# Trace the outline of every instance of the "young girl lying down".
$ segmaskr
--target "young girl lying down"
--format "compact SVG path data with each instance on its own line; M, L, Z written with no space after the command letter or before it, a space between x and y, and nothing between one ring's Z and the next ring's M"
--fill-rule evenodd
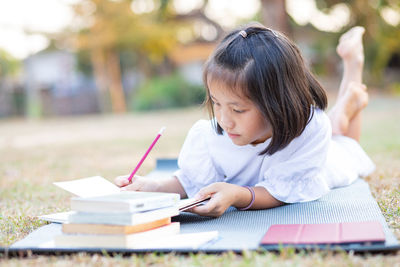
M205 103L212 119L199 121L193 125L186 138L178 159L179 170L171 178L162 180L137 177L130 183L126 176L117 177L115 183L126 190L174 192L180 194L182 198L189 197L201 198L211 196L209 203L190 209L195 213L208 216L221 216L231 205L241 210L272 208L283 204L316 200L334 188L348 185L359 177L368 175L374 170L374 165L358 143L361 129L361 112L368 102L368 94L365 86L361 82L364 59L362 41L363 27L355 27L341 37L337 50L344 63L344 73L338 94L337 102L327 115L324 111L328 105L325 91L306 66L297 46L281 33L257 24L253 24L232 31L221 42L205 64L203 76L207 92Z

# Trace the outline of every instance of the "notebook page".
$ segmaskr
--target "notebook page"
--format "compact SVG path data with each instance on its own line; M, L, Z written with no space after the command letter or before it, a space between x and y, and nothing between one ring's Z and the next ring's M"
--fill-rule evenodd
M114 184L104 178L100 176L91 177L61 182L54 182L55 185L71 193L80 197L90 197L101 196L118 193L120 192L120 188Z

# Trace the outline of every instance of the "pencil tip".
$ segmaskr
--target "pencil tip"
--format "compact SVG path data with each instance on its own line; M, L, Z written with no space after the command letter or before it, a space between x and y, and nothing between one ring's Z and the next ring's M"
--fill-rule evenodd
M163 133L166 128L167 127L162 127L159 132L160 135Z

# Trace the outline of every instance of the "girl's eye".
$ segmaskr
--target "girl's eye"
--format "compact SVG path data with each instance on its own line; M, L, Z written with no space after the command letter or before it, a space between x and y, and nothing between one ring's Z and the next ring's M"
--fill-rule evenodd
M233 109L234 112L237 113L243 113L246 111L242 110Z
M220 106L220 104L215 102L216 101L211 100L213 106L214 105Z

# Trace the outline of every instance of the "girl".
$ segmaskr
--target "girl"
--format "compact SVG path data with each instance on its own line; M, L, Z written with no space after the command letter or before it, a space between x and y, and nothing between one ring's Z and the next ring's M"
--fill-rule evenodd
M327 98L323 89L305 65L298 48L282 34L257 24L233 31L225 37L205 64L203 77L207 92L205 104L210 112L211 121L198 121L189 132L178 159L179 170L170 179L160 180L136 177L130 185L126 176L117 177L115 183L126 190L176 192L183 198L188 197L202 198L211 195L210 201L205 205L193 208L191 212L208 216L221 216L229 206L233 206L241 210L272 208L283 204L316 200L333 188L350 184L358 177L370 174L375 167L359 145L361 110L367 105L368 97L365 86L361 82L363 59L362 35L365 30L358 26L341 37L337 50L344 63L344 75L340 88L337 102L328 116L323 111L327 105Z

